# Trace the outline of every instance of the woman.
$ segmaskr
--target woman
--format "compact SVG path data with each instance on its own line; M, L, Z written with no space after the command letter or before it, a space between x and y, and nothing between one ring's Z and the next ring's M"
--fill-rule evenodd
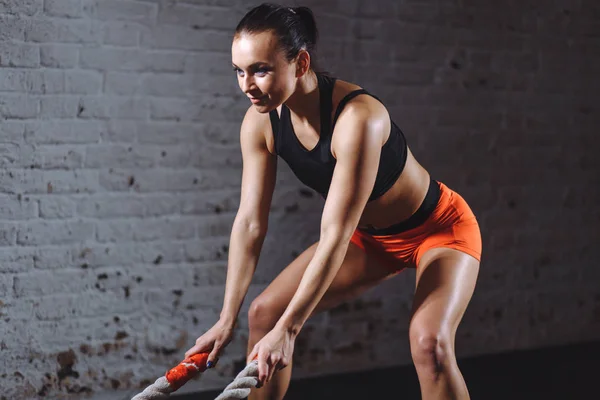
M402 133L379 100L356 85L316 72L313 62L317 31L313 13L306 7L289 8L271 4L262 4L248 12L237 26L232 45L232 60L240 88L252 103L243 120L240 134L243 168L240 206L231 232L228 270L223 308L218 322L186 352L186 358L198 352L210 352L208 366L213 366L226 345L231 341L234 324L252 278L267 231L268 214L274 189L277 157L283 158L301 181L325 197L319 241L304 251L252 302L249 312L248 361L258 357L259 389L251 392L250 399L282 399L289 385L295 339L310 316L358 295L407 267L416 268L416 287L409 329L410 348L418 376L423 399L468 399L469 394L456 362L454 347L455 332L473 293L479 269L481 238L475 216L461 197L443 184L431 179L428 173L414 158Z

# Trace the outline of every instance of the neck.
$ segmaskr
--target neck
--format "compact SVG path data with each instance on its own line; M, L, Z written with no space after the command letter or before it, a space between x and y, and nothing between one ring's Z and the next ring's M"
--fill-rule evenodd
M315 72L311 70L300 78L292 95L285 101L285 105L300 119L305 119L309 120L313 116L319 114L319 95L317 78Z

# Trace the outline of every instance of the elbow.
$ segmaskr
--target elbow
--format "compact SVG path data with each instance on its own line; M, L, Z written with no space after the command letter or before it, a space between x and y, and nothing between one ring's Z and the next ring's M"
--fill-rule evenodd
M257 219L253 218L246 217L238 215L234 223L234 227L238 230L242 232L249 237L257 239L265 238L268 228L268 221L261 221Z
M353 228L348 226L333 224L329 224L322 227L320 234L320 241L332 244L333 245L344 244L348 244L354 232Z

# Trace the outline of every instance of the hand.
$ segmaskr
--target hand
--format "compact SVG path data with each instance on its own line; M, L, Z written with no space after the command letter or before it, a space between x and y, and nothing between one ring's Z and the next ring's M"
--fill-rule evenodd
M284 368L290 364L294 348L295 337L288 331L279 327L275 327L255 345L247 360L249 362L256 358L258 361L258 388L269 382L276 371Z
M195 354L200 353L210 352L207 361L207 365L210 369L215 366L223 349L229 344L232 339L233 333L233 326L220 320L215 325L196 340L196 344L187 351L186 350L185 357L187 358Z

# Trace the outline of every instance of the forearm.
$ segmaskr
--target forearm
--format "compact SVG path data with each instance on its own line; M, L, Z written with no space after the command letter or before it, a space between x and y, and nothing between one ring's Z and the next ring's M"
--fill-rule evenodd
M251 227L241 219L237 218L232 227L230 239L228 266L225 291L222 311L220 316L222 320L233 325L237 317L244 299L246 295L257 265L262 246L264 242L265 233Z
M333 237L329 238L321 238L313 257L304 273L298 288L284 313L278 321L277 326L295 335L298 333L317 305L331 284L343 262L348 247L349 241L338 237Z

